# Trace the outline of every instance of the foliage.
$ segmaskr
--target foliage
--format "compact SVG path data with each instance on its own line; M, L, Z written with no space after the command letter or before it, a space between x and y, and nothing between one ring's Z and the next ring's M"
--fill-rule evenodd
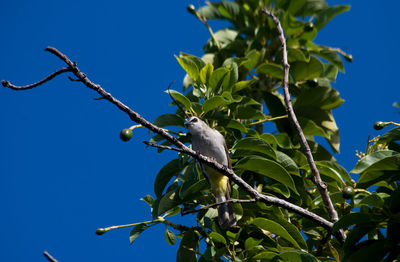
M220 131L226 139L235 172L260 192L282 198L328 219L327 214L319 194L311 180L311 172L296 135L287 118L281 87L283 74L281 45L275 25L262 11L264 3L280 20L287 39L288 55L290 66L290 87L295 112L311 147L318 169L330 192L330 196L341 219L334 226L334 231L344 228L349 237L343 245L331 237L331 233L314 222L281 208L260 203L233 204L239 226L225 231L218 226L216 209L201 210L196 216L195 226L191 227L165 223L165 217L178 215L181 210L190 210L216 202L196 162L185 155L180 154L164 166L157 175L154 186L155 198L147 196L142 199L150 205L154 223L140 223L134 227L130 236L132 242L144 231L160 222L169 226L165 233L166 241L173 246L181 238L176 261L319 261L375 261L393 259L399 251L400 233L399 145L394 141L399 140L399 128L391 130L375 142L375 150L365 153L351 173L360 175L357 183L353 180L345 169L338 164L330 152L315 140L315 135L325 139L334 153L338 153L340 145L339 132L332 111L344 102L338 91L331 87L339 71L344 72L343 58L349 62L353 58L339 49L315 44L314 40L319 32L332 18L350 9L345 5L330 6L323 0L237 0L210 3L196 11L191 5L188 10L208 26L207 20L221 19L230 22L230 26L214 32L204 46L204 55L200 58L183 52L175 58L187 74L183 82L183 91L168 91L186 112L202 118L212 127ZM157 126L182 128L185 116L178 108L175 114L160 115L154 122ZM244 191L233 184L232 198L247 199L251 197ZM150 141L165 145L171 144L156 134ZM180 131L177 136L181 142L190 142L190 136ZM346 191L353 188L352 194L343 197L342 191L346 186Z

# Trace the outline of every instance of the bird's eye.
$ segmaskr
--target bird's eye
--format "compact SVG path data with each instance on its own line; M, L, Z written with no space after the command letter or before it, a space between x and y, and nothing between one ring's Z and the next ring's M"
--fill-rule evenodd
M190 121L193 122L197 122L199 120L196 118L194 118Z

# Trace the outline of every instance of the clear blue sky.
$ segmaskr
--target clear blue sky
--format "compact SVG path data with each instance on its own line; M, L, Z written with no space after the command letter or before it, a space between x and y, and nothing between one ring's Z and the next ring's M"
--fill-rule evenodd
M135 130L133 139L127 144L119 140L119 130L133 125L128 117L108 102L93 100L97 95L80 84L70 82L64 75L34 90L19 92L0 88L0 202L1 208L0 261L46 261L42 254L45 249L61 261L174 261L178 246L169 246L164 239L164 226L157 226L143 233L133 245L129 246L129 229L115 230L101 236L94 235L95 228L150 220L150 209L139 198L153 193L153 181L159 169L176 155L173 151L158 155L153 148L145 149L141 141L151 138L145 130ZM16 84L25 84L36 81L64 65L54 56L42 50L47 46L54 46L78 62L78 66L95 82L100 84L115 96L152 122L156 116L174 110L168 106L170 99L163 91L172 80L180 81L185 75L173 56L183 51L197 55L202 55L202 46L209 37L205 27L186 11L186 5L198 1L91 1L14 0L1 2L0 78L10 80ZM376 120L399 121L399 115L392 103L400 100L398 81L399 42L398 13L400 1L390 0L379 4L372 1L327 1L331 4L351 4L353 9L333 20L319 35L317 43L341 48L354 55L354 62L345 64L346 74L340 74L335 85L346 102L334 112L341 133L342 153L336 157L347 170L351 170L357 160L354 154L356 149L363 151L368 134L379 134L371 128ZM191 216L182 218L178 216L175 221L190 224Z

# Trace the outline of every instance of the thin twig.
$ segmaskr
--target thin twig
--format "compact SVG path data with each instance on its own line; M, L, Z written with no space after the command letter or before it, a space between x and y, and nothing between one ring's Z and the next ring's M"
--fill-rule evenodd
M31 89L40 85L48 81L49 81L58 75L59 75L66 72L71 72L72 70L71 68L67 67L63 68L62 68L52 73L45 78L35 83L23 86L17 86L12 84L8 81L2 80L2 84L4 87L8 87L14 90L24 90Z
M201 207L195 210L192 210L182 211L181 214L184 215L198 212L202 210L213 208L220 205L228 203L252 203L257 202L257 199L229 199L223 202L215 203Z
M72 70L71 72L89 88L95 91L107 100L129 115L130 118L135 122L145 127L155 133L160 135L173 144L184 153L205 164L213 168L222 174L226 176L249 194L253 198L264 203L279 206L311 220L328 230L332 230L333 223L330 222L314 213L284 200L270 196L261 194L255 189L248 184L241 178L235 174L233 170L205 156L198 153L186 146L176 138L161 128L154 125L145 119L140 115L125 105L102 88L101 86L90 81L84 73L79 70L75 63L71 62L71 60L55 48L51 47L47 47L45 50L55 55L67 64ZM178 149L171 149L176 151Z
M52 256L45 250L43 254L50 262L57 262L59 261Z
M283 82L284 98L288 113L290 121L296 130L300 138L300 143L305 154L311 170L313 177L313 181L317 187L323 201L325 208L326 209L331 222L335 222L338 221L338 215L329 196L329 193L327 189L327 185L323 182L320 176L319 170L317 168L312 155L311 150L305 137L301 127L294 112L291 100L288 86L289 82L289 68L290 68L287 57L286 40L279 19L268 10L264 6L263 12L272 18L274 22L279 33L279 38L281 42L282 46L283 59L282 60L284 71ZM345 238L343 231L340 233L342 242Z
M170 150L176 151L179 152L183 152L183 150L181 149L168 146L162 145L157 144L146 141L143 141L143 143L149 146L154 147Z

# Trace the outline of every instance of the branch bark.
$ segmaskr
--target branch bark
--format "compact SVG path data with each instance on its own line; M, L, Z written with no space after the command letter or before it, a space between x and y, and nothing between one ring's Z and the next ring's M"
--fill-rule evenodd
M263 12L272 18L274 22L279 33L279 38L282 46L283 60L284 75L283 82L284 98L287 109L288 114L290 121L296 130L299 136L302 149L305 154L311 170L312 174L312 179L316 186L320 194L329 217L331 222L335 223L338 219L338 215L329 196L329 193L327 189L327 185L322 181L319 171L316 166L310 148L300 125L294 112L291 100L288 86L289 82L289 70L290 66L288 62L287 55L286 41L282 27L278 18L274 15L266 8L264 6ZM339 232L342 242L345 238L345 235L343 231Z
M99 85L92 82L69 58L55 48L51 47L47 47L45 50L53 54L66 63L69 69L67 72L71 72L87 87L97 92L103 99L107 100L129 115L130 118L135 122L160 135L177 147L176 151L182 152L211 167L230 178L230 180L234 182L244 190L253 198L267 204L279 206L311 220L328 230L332 230L333 223L325 219L310 211L279 198L261 194L255 189L248 184L241 178L235 174L233 170L211 159L196 152L182 143L177 139L165 131L161 128L154 125L145 119L139 114L128 107L105 90ZM2 81L4 87L10 87L10 85L8 81ZM42 81L41 85L49 80L45 81ZM152 144L148 144L151 146L156 146Z
M52 256L45 250L43 254L50 262L57 262L59 261Z

